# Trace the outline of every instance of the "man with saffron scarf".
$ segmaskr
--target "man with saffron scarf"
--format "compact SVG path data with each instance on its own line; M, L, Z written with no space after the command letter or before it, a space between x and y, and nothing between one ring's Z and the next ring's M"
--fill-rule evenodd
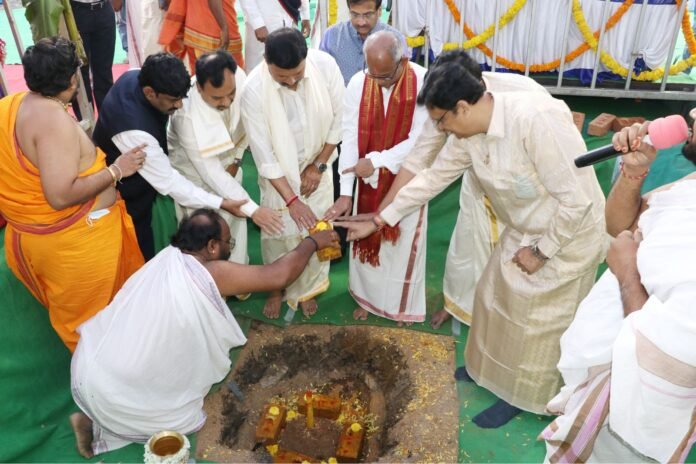
M52 326L69 349L74 351L79 337L75 329L106 306L128 277L143 264L132 222L114 188L116 181L133 174L142 166L145 156L141 146L119 156L107 167L104 153L97 149L66 110L77 89L77 73L80 68L74 44L63 38L45 38L27 49L22 61L27 85L32 91L15 94L0 100L0 212L7 221L6 238L6 257L8 266L39 302L47 308Z
M343 137L343 150L338 162L341 175L341 196L325 215L326 219L333 219L342 214L350 213L354 178L359 177L356 210L358 214L376 212L380 203L388 191L403 161L410 151L428 118L426 107L416 105L417 94L422 86L426 70L405 57L401 37L390 31L380 31L368 36L363 47L367 69L354 75L347 88L344 100ZM404 217L398 225L384 227L365 238L354 242L350 262L349 291L360 307L354 313L354 319L366 319L368 312L403 323L423 322L425 317L425 241L427 225L427 205L422 207Z
M242 52L242 42L238 27L234 0L172 0L166 14L159 37L159 43L165 46L165 50L174 54L183 60L188 59L189 70L194 72L196 59L205 54L220 49L230 52L239 66L244 68L244 60Z

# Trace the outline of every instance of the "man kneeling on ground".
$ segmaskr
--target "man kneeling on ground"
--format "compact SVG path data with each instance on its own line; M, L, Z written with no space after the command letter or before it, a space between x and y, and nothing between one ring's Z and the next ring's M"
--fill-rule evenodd
M229 349L245 344L246 339L224 301L223 296L284 289L301 274L314 252L325 247L338 247L338 235L331 231L318 232L303 239L295 249L271 264L260 266L241 265L227 260L234 245L227 222L210 209L199 209L181 223L172 243L129 279L115 297L112 303L78 328L81 338L72 361L71 381L74 400L83 411L72 415L71 420L80 454L87 458L137 442L143 442L160 430L174 430L186 434L199 430L207 418L201 406L210 387L224 378L230 369Z

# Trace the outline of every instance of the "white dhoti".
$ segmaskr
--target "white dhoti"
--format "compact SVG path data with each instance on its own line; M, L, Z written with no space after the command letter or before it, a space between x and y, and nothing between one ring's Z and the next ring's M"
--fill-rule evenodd
M126 2L127 26L128 54L129 68L140 68L148 56L160 52L163 48L158 42L160 32L165 12L160 8L158 0L131 0Z
M424 322L426 313L425 280L426 235L427 227L427 206L423 206L415 212L404 217L399 223L400 236L395 244L382 240L379 252L379 266L375 267L368 263L363 263L351 252L349 263L349 291L360 307L372 313L392 320L406 322Z
M259 177L259 183L261 191L261 205L272 208L281 213L284 224L284 229L281 235L269 235L262 231L261 236L261 246L264 263L271 263L278 259L297 247L302 239L308 235L306 230L300 231L295 222L291 217L287 208L278 208L278 204L271 199L278 195L271 183L266 179ZM298 279L285 289L285 297L289 306L296 310L298 303L309 300L326 291L329 286L329 261L323 262L319 261L315 253ZM321 218L333 203L333 192L332 165L328 164L327 170L323 174L317 190L308 197L300 196L300 200L310 207L317 217Z
M632 461L683 462L696 439L696 330L694 310L696 288L693 264L696 258L696 180L681 182L667 191L653 194L638 224L644 236L639 248L637 262L642 284L650 297L644 306L625 317L618 280L608 270L578 309L577 316L561 340L562 355L559 367L566 385L548 405L549 411L562 414L539 435L547 441L547 460L554 462L597 461L609 462ZM588 387L597 383L599 378L605 383L604 394L599 397Z
M456 224L452 236L446 259L445 270L443 282L444 306L448 313L464 324L470 325L476 285L489 259L490 255L504 227L498 222L489 200L484 195L478 186L470 171L463 173L459 204L460 206Z
M79 327L80 341L72 359L71 383L74 400L93 422L94 441L92 446L95 454L119 448L133 442L143 443L154 433L164 430L174 430L186 435L201 429L206 419L202 403L212 385L224 379L230 368L229 350L246 342L246 338L218 292L216 284L204 266L195 258L173 247L167 247L128 280L109 306Z

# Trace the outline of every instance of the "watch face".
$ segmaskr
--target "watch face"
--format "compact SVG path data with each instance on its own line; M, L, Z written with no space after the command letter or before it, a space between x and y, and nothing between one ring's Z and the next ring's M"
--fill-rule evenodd
M319 170L319 171L323 173L324 172L327 170L327 164L323 163L321 163L317 166Z

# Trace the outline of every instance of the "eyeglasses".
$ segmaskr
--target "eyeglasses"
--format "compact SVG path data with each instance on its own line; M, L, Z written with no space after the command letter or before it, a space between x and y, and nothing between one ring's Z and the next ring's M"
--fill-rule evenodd
M236 239L233 237L229 237L231 238L227 241L220 239L222 240L218 240L223 243L227 243L229 246L230 250L232 250L235 248L236 244Z
M434 120L435 124L435 126L439 128L445 117L451 110L447 110L436 120Z
M354 20L361 19L363 19L367 21L370 21L376 16L377 12L377 10L361 14L353 11L349 10L350 18Z
M363 66L363 73L372 79L379 81L389 81L393 79L396 75L400 66L402 63L401 59L397 64L393 72L388 76L377 76L370 73L365 62Z

